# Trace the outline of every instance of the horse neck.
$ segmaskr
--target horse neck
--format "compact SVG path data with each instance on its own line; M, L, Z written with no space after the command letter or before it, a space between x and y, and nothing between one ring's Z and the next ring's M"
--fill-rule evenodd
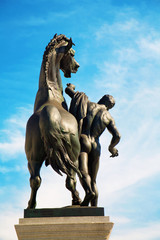
M48 62L46 63L43 59L41 70L42 74L40 74L39 84L39 88L47 87L48 89L52 90L54 96L55 96L56 99L58 96L63 94L63 90L61 77L60 74L60 63L56 61L56 56L53 52L50 57L49 55Z
M63 91L62 82L60 74L60 67L59 69L60 63L56 62L56 58L53 53L48 59L48 62L46 63L44 59L43 59L41 67L40 75L39 80L39 88L37 93L35 102L34 111L36 111L41 108L42 105L49 101L55 100L61 104L64 102Z

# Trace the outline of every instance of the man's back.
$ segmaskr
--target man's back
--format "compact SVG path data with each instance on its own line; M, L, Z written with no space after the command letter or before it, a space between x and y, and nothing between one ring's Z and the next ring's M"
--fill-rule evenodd
M91 102L88 102L87 111L87 115L84 119L83 122L82 134L85 134L92 137L97 138L102 134L106 127L109 123L112 118L110 114L107 110L105 106L106 105L103 105Z

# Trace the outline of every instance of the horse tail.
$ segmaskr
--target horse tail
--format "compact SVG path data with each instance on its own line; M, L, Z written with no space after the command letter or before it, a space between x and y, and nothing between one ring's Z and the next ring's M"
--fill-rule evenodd
M43 140L46 153L47 154L46 165L51 165L51 166L58 174L62 175L61 171L62 172L66 174L66 175L72 178L70 171L70 169L73 169L81 178L81 174L77 166L71 160L68 154L67 149L72 147L71 146L69 135L72 133L67 132L62 128L60 123L61 119L61 116L57 108L52 106L48 106L44 107L40 114L40 119L39 123L41 132L41 136Z

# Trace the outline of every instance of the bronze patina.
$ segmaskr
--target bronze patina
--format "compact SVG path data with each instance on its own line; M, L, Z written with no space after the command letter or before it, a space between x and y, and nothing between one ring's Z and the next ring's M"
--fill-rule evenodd
M60 69L64 72L64 76L68 78L71 77L71 73L76 73L79 65L74 58L75 51L72 48L73 43L71 38L69 39L63 34L58 35L56 34L46 47L43 57L39 80L39 88L36 96L33 115L29 118L26 129L25 150L28 161L28 167L30 174L30 179L31 195L28 204L29 209L35 208L36 204L36 195L41 183L40 170L44 160L46 165L51 165L54 170L61 175L61 171L67 175L66 182L66 187L72 194L72 204L80 204L79 194L75 188L75 173L81 174L78 168L78 158L80 151L80 146L77 121L73 115L67 111L67 106L63 94L63 88L60 73Z
M28 209L34 209L36 205L36 195L41 183L40 170L44 161L46 166L50 165L58 174L62 175L62 172L66 174L66 188L72 193L72 205L90 206L97 206L98 198L98 192L96 183L96 179L99 166L99 162L101 147L98 139L107 127L112 136L111 142L108 149L112 153L111 157L118 157L118 150L114 147L120 142L120 135L115 125L115 122L108 111L115 105L115 101L113 97L109 95L103 96L98 103L91 102L84 92L75 92L75 86L71 84L67 84L66 93L72 98L69 112L63 94L63 88L60 74L60 70L62 70L66 78L70 78L72 73L76 73L79 67L79 65L74 58L75 52L72 48L74 44L71 38L69 39L63 34L58 35L56 34L46 47L43 57L39 80L39 86L34 105L34 112L27 122L25 145L25 150L28 161L28 167L30 174L30 181L31 193L28 205ZM76 189L76 172L78 175L81 183L85 191L85 196L82 202Z

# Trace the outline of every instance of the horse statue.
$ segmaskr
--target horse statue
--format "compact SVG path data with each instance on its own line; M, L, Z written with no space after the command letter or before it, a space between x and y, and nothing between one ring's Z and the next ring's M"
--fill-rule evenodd
M30 174L30 182L31 192L30 199L28 203L28 210L36 207L36 195L41 183L40 170L44 161L46 166L50 165L58 174L62 175L61 171L66 174L66 187L72 194L72 204L76 205L81 203L78 192L76 189L76 181L75 176L76 172L81 178L81 174L78 168L78 158L80 151L80 145L78 133L78 125L75 118L67 109L67 105L63 96L63 91L62 82L60 74L60 69L62 70L66 78L70 78L72 73L76 73L79 67L79 65L74 58L75 52L72 48L73 43L71 38L69 39L63 34L58 35L56 34L46 47L43 57L39 80L39 88L36 96L33 115L28 120L26 129L25 150L28 161L28 167Z

